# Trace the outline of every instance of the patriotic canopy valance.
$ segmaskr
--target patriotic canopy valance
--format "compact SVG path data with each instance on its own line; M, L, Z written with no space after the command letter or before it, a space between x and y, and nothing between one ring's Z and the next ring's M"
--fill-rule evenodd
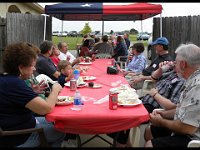
M46 5L45 8L45 14L55 17L61 20L76 21L130 21L143 20L152 17L161 13L162 13L162 7L160 4L140 3L136 3L125 5L109 5L105 3L61 3L57 4L51 5Z

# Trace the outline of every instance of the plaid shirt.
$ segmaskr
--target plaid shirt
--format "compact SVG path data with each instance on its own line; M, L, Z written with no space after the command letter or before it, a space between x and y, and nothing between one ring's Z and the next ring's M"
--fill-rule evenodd
M175 104L179 103L179 99L183 85L184 85L185 81L183 78L178 77L177 73L174 70L164 74L163 75L158 81L156 84L156 88L158 89L158 93L164 97L170 100L171 100L171 102ZM151 96L148 94L146 94L142 99L143 104L150 104L154 106L156 108L161 108L161 107L157 101Z

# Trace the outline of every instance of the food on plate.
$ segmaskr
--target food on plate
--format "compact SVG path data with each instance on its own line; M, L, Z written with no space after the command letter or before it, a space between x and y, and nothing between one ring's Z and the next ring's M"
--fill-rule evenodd
M89 82L88 85L89 87L93 87L94 86L94 82Z
M118 92L118 103L121 104L133 104L137 102L135 101L137 101L139 97L135 90L136 89L131 88L127 86L124 86L123 84L123 86L116 88L109 89L111 90L109 91Z
M80 76L77 81L77 85L79 86L84 85L86 84L81 76Z
M85 62L91 62L91 58L90 57L86 57L85 60Z
M59 97L58 100L58 102L62 102L66 100L66 97Z
M68 100L73 102L74 101L74 97L73 96L70 96L69 95Z

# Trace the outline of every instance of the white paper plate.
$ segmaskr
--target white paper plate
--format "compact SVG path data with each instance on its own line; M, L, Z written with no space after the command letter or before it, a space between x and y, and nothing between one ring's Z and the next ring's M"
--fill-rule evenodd
M141 104L142 102L142 101L138 99L132 104L124 104L118 103L119 106L127 107L131 107L136 106Z
M87 85L86 81L84 84L76 86L79 88L87 86ZM66 85L64 86L70 87L70 82L69 81L63 85Z
M73 101L70 96L58 96L58 99L65 99L65 100L61 102L57 102L56 105L68 105L73 104Z
M94 88L92 89L100 88L103 86L99 84L94 84L93 87L89 87L88 85L88 88Z
M79 65L91 65L93 63L91 62L80 62Z
M97 78L94 76L82 76L83 80L86 81L95 80Z

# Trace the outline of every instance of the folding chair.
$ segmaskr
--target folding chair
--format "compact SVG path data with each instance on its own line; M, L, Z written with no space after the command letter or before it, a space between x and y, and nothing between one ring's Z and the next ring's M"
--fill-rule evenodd
M38 132L40 140L40 146L38 147L50 147L46 139L43 128L32 128L26 129L16 130L8 131L2 130L1 126L0 129L0 137L5 136L18 135L31 133L36 132ZM2 145L1 146L2 148Z
M96 56L97 59L111 59L113 57L109 54L103 53L97 53Z
M121 69L125 69L128 63L128 56L119 56L117 59L118 64L119 64Z

